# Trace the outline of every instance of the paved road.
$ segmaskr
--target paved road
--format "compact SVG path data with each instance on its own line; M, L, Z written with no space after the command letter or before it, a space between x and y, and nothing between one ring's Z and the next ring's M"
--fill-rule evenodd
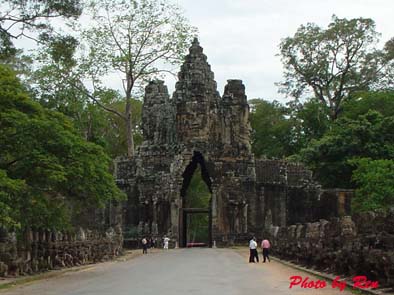
M179 249L145 255L128 261L97 264L91 268L75 272L70 272L55 278L35 282L30 284L15 288L0 294L15 295L113 295L175 295L179 294L228 295L270 294L275 295L288 294L303 295L307 294L316 295L346 295L351 293L346 291L342 292L335 291L329 287L320 290L295 288L289 290L289 277L293 275L309 276L306 274L292 269L277 262L254 264L247 263L247 257L229 249Z

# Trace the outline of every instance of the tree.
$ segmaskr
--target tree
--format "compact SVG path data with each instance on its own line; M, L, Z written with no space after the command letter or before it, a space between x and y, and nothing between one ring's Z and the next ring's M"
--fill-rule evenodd
M295 101L293 101L287 104L289 115L289 119L292 129L291 127L293 147L293 156L299 153L302 148L306 148L312 140L318 140L328 131L330 126L329 113L327 106L322 104L315 98L311 98L302 103Z
M24 181L20 180L16 180L9 178L5 170L0 169L0 231L2 227L9 228L16 228L20 227L19 218L18 213L14 209L15 199L17 199L17 196L23 193L25 189Z
M392 131L394 127L394 116L389 116L385 117L377 111L370 110L365 114L360 115L354 119L344 117L338 118L329 131L320 139L311 142L307 148L301 150L300 155L304 163L314 172L315 176L324 187L331 187L354 188L351 180L354 167L351 163L354 159L363 158L370 158L374 160L387 159L392 159L394 155L394 136Z
M76 55L76 51L78 44L77 40L70 36L52 37L50 41L40 48L39 53L34 55L35 64L37 69L29 74L28 83L35 99L46 108L60 112L69 117L74 123L75 127L79 130L81 135L87 140L103 146L109 155L113 158L127 153L126 130L126 125L123 119L111 112L107 112L95 102L89 98L89 92L84 85L79 79L78 70L78 63ZM104 106L120 112L125 108L125 102L118 90L104 89L100 92L96 92L96 97L100 102ZM142 102L133 98L131 102L134 113L132 125L135 143L140 145L142 137L140 128L141 122L141 116ZM70 87L70 84L79 86L76 87Z
M55 35L55 30L50 21L56 18L65 19L77 19L82 12L82 6L79 0L67 0L63 1L53 0L42 0L38 1L30 0L0 0L1 11L0 12L0 63L9 65L21 76L28 73L32 67L32 60L27 56L23 55L23 50L19 49L14 46L14 40L23 38L32 40L40 44L44 44Z
M22 227L33 226L40 228L56 228L61 229L70 225L70 218L77 207L104 206L107 201L113 199L121 199L124 195L117 187L112 175L108 172L111 160L100 146L88 142L81 137L73 126L70 120L60 113L45 109L36 102L32 101L24 91L22 86L10 69L0 65L0 147L1 151L0 160L0 219L10 226L18 224Z
M390 116L394 116L394 91L386 90L388 91L369 91L359 92L355 93L348 98L344 103L339 117L345 117L353 119L356 119L358 116L366 114L370 110L374 110L386 117Z
M132 124L132 98L146 81L170 70L163 68L163 64L179 64L195 32L194 28L190 27L179 8L165 1L146 0L120 1L92 1L88 9L93 15L89 28L82 30L82 39L88 49L88 53L82 61L83 77L92 81L92 91L88 96L100 106L123 119L126 123L127 153L130 158L134 153L134 146ZM124 92L125 108L122 112L102 104L97 94L104 90L109 75L115 72L122 76L121 82ZM82 89L77 84L72 86Z
M291 139L292 135L292 125L286 116L289 116L289 110L278 102L276 101L271 102L260 99L256 99L249 101L252 110L250 120L253 131L252 136L252 149L256 156L264 156L272 158L282 158L293 154L292 141Z
M185 208L209 208L211 198L211 194L206 183L204 181L202 177L200 164L196 169L189 184L185 198L183 202ZM189 214L187 224L188 228L187 232L188 234L187 241L194 242L208 242L208 229L209 219L208 214L204 213L199 214Z
M297 102L292 102L286 105L283 105L276 101L271 102L260 99L254 99L249 101L251 108L251 126L253 130L252 137L252 148L255 155L260 156L265 156L271 158L281 158L296 159L300 150L308 145L311 140L321 138L329 127L328 112L326 107L315 100L311 99L303 103Z
M55 18L63 17L64 18L77 18L82 12L82 6L78 0L64 0L60 1L56 0L46 0L42 1L26 0L2 0L0 2L2 9L0 13L0 38L4 44L12 47L12 40L22 37L28 38L37 41L36 34L40 32L47 36L52 29L49 20Z
M356 168L353 173L352 179L357 185L355 196L352 201L352 208L354 212L368 211L370 210L383 209L387 210L394 205L394 161L390 159L374 160L367 158L363 158L350 162L357 167Z
M285 81L280 84L282 91L298 99L310 90L319 101L329 107L331 120L335 120L340 112L343 101L352 93L362 90L367 90L383 76L386 68L392 67L393 56L389 54L389 42L385 50L378 50L372 47L378 41L378 34L375 30L374 20L362 18L347 20L333 16L332 20L327 29L323 29L312 23L301 26L293 37L285 38L280 44L280 54L285 70L284 75Z

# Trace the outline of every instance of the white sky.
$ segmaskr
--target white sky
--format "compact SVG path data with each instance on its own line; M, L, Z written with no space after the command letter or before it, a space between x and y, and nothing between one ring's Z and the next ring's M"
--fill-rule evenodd
M376 24L376 30L381 33L381 43L377 46L382 47L386 41L394 36L394 0L248 0L172 0L184 9L186 16L190 21L192 25L198 28L200 43L215 74L219 92L222 93L227 79L242 79L245 85L248 98L262 98L270 100L276 99L285 102L285 98L278 94L278 88L273 84L282 80L282 65L278 56L279 50L278 46L281 40L289 36L293 36L299 26L311 22L315 23L322 27L327 27L333 14L341 18L355 18L359 17L372 18ZM165 80L171 95L174 89L175 80L170 76ZM122 77L115 77L108 81L110 86L121 89L121 85L117 85ZM22 40L16 44L26 48L27 40Z
M222 93L227 80L233 78L242 79L246 87L246 91L249 99L258 97L270 100L277 99L284 100L277 92L278 88L273 84L282 80L282 65L278 56L279 50L278 46L282 38L293 36L299 26L311 22L323 27L328 25L333 14L341 18L354 18L359 17L372 18L376 24L376 30L381 33L381 46L388 40L394 36L394 0L243 0L173 0L184 9L187 17L193 25L198 28L200 43L215 74L219 92ZM172 93L174 82L168 79L167 84Z

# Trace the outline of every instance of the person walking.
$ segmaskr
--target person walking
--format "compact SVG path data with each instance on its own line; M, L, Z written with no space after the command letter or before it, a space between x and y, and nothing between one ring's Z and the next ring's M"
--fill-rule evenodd
M164 249L167 250L169 249L169 243L170 239L166 236L164 238Z
M144 237L141 242L142 242L143 254L147 254L148 242L146 238Z
M257 249L257 245L256 238L254 237L250 240L249 245L250 253L249 262L250 263L255 263L255 257L258 263L259 261L259 259Z
M152 249L154 248L154 241L152 237L151 236L148 240L149 248Z
M271 246L270 247L270 243L268 239L264 239L261 244L263 256L263 263L265 263L268 258L269 263L270 261L269 254L269 250Z

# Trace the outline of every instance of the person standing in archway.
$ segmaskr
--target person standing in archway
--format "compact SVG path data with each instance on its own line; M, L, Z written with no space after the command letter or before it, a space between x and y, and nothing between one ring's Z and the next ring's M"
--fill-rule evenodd
M270 245L270 243L268 239L264 239L261 244L261 245L263 252L263 259L264 257L263 263L265 263L267 258L270 263L269 253Z
M164 238L164 249L167 250L169 249L169 243L170 239L166 236Z
M256 257L256 261L259 262L258 252L257 251L257 245L256 238L254 237L250 240L249 244L250 252L249 263L255 263L255 259Z
M144 237L141 242L142 242L143 254L147 254L148 242L146 238Z

